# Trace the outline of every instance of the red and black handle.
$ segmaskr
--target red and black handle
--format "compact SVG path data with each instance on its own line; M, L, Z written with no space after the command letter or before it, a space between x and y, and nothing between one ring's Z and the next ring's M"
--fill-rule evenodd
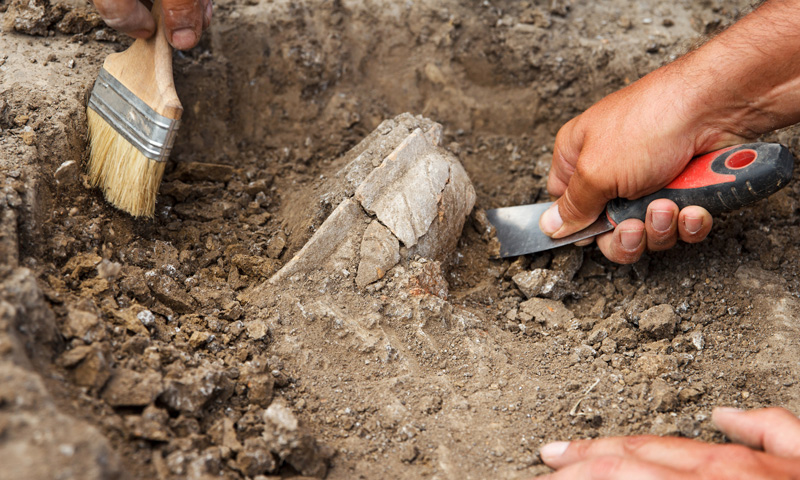
M693 158L681 174L662 190L635 200L615 199L608 203L606 211L609 220L615 225L624 220L631 218L645 219L647 207L653 200L664 198L672 200L681 208L692 205L702 206L712 214L735 210L767 197L785 186L792 177L794 158L788 149L780 144L768 143L751 143L725 148Z

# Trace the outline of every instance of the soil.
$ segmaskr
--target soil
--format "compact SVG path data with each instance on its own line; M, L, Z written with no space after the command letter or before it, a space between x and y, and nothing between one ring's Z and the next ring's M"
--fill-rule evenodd
M215 3L214 22L196 49L175 54L176 84L186 112L152 220L135 219L109 206L81 173L87 155L85 103L103 59L131 42L105 28L82 2L14 1L1 3L0 75L0 456L12 459L9 478L259 478L305 476L336 478L527 478L549 471L536 454L545 441L643 433L726 441L709 422L710 410L719 404L747 408L780 405L800 413L800 326L798 182L752 207L718 217L709 240L647 256L632 266L613 265L593 247L573 247L510 260L490 260L484 209L543 200L553 141L557 128L597 100L675 58L749 9L748 2L565 1L489 2L361 0L288 2L224 0ZM383 121L406 111L443 124L443 145L459 157L474 185L478 198L453 255L443 260L413 258L389 271L384 280L362 291L346 273L336 272L277 287L266 280L293 257L335 206L320 186L344 165L347 153ZM531 291L520 281L540 268L558 280L550 291ZM800 153L796 128L769 136Z

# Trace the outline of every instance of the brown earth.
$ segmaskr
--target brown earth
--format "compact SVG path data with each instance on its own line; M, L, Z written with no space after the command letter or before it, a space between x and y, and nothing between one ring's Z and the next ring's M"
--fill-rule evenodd
M667 62L747 10L747 2L563 1L505 2L285 1L223 0L215 4L214 24L196 49L175 55L176 83L187 113L151 220L137 220L109 206L80 173L86 154L85 102L104 56L130 43L102 26L82 2L12 1L0 4L3 28L0 49L0 457L12 460L8 478L263 478L302 475L335 478L526 478L549 470L538 461L538 447L552 440L639 433L671 434L711 441L725 441L709 422L710 408L721 404L752 408L779 404L800 412L798 327L800 267L797 182L754 207L719 217L708 241L649 255L633 266L611 265L591 246L502 261L489 260L482 210L543 199L553 137L559 126L603 96ZM402 112L421 114L444 125L444 145L459 157L475 186L478 201L452 257L441 263L415 258L389 271L385 279L361 292L347 273L331 272L279 289L264 282L298 251L338 202L320 187L346 163L346 153L382 122ZM560 279L553 291L524 294L511 277L543 267ZM796 129L771 136L798 152Z

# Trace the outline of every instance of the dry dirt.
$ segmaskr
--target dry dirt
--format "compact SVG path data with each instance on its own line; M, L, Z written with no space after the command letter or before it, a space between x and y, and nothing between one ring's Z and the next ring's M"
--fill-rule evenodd
M187 113L151 220L137 220L109 206L80 173L86 154L85 100L104 57L130 42L106 29L81 1L5 0L0 5L0 312L0 454L3 478L259 478L326 475L330 478L526 478L549 471L536 456L541 444L554 440L640 433L670 434L710 441L725 441L709 422L710 409L718 404L754 408L779 404L800 413L799 239L797 182L751 208L719 217L708 241L646 256L634 266L613 266L591 246L497 262L489 259L482 210L542 199L554 135L564 122L610 92L669 61L749 9L747 1L485 1L481 2L368 0L308 1L221 0L215 4L214 24L195 50L175 54L176 84ZM345 153L385 120L403 112L419 113L444 125L444 145L460 159L475 186L477 201L453 255L441 263L422 258L397 266L378 284L361 292L347 273L335 272L277 290L264 282L296 253L335 206L320 186L344 165ZM529 300L510 277L542 267L561 279L555 290ZM799 153L796 129L771 136Z

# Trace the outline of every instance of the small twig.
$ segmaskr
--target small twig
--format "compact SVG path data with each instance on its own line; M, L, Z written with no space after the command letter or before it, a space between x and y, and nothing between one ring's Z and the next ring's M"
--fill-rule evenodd
M569 412L569 416L581 416L586 414L576 412L578 409L581 403L586 397L600 382L600 378L598 378L592 385L588 387L581 397L577 401Z

